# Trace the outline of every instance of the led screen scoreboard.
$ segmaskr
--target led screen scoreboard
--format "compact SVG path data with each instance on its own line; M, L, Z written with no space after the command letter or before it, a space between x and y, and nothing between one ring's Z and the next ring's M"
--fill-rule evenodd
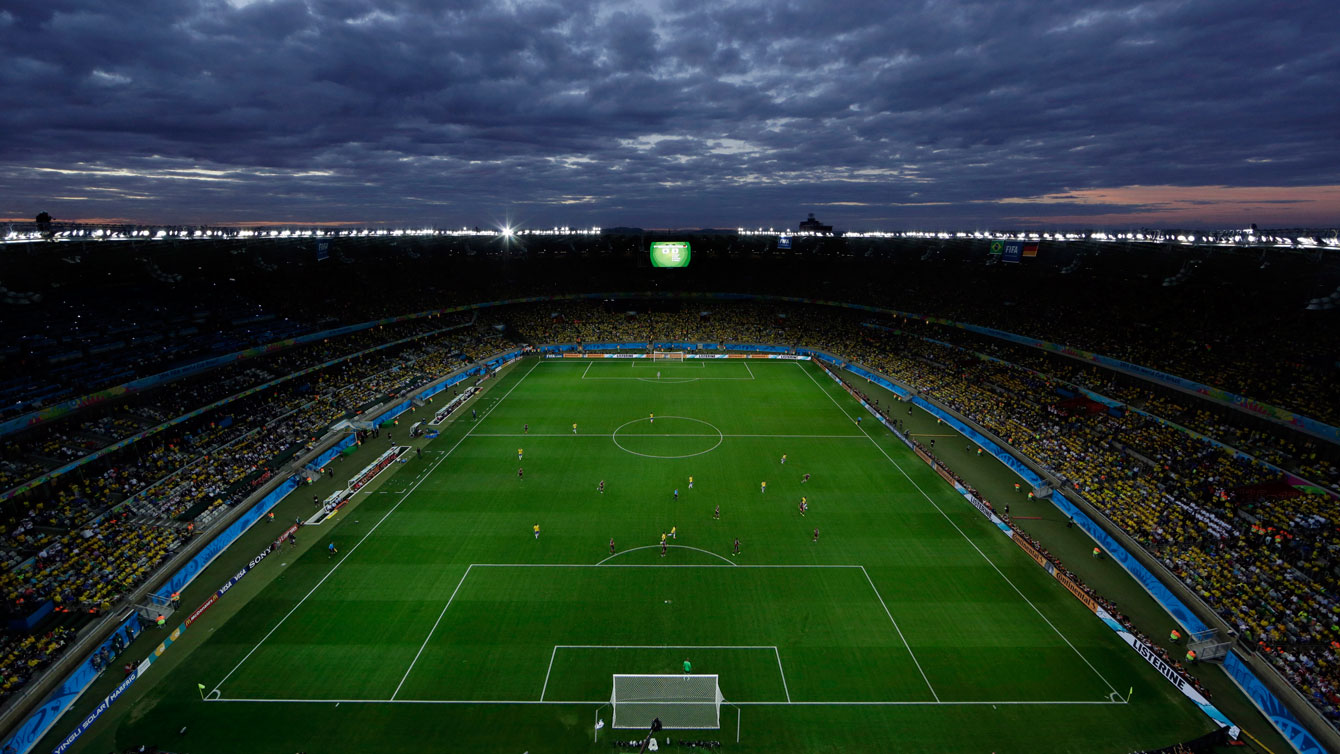
M689 242L652 242L650 249L650 257L653 267L688 267L690 260L691 252Z

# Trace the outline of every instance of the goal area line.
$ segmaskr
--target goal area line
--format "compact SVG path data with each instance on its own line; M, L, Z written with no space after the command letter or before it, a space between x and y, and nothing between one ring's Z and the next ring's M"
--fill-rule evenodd
M766 651L771 650L775 657L784 693L788 703L792 701L789 692L789 688L778 647L774 645L588 645L574 645L558 644L553 648L539 699L543 702L557 652L561 649L590 650L658 650L679 649L719 651L723 650Z

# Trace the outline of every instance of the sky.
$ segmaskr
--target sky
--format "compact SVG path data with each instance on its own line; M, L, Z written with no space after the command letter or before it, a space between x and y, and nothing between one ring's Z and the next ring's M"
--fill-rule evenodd
M0 10L0 218L28 220L45 210L58 220L113 220L168 224L348 223L411 226L792 227L811 212L840 229L1133 228L1340 227L1340 38L1336 0L1184 0L1180 2L757 0L8 0Z

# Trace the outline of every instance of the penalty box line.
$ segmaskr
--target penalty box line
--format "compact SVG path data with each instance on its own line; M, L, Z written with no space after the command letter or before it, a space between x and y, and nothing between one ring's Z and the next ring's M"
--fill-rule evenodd
M559 649L675 649L708 650L772 650L776 658L779 670L779 675L782 682L787 704L792 702L790 694L778 648L774 645L555 645L551 653L551 657L540 697L540 702L544 699L554 660Z
M377 530L424 481L432 476L432 472L480 425L476 423L460 437L454 445L434 462L427 473L417 480L389 510L350 549L293 607L220 681L216 683L210 693L221 694L221 687L260 647L272 635L345 563L349 560L355 551ZM496 402L485 411L485 418L514 391L537 366L537 362Z
M400 691L459 591L474 568L715 568L738 569L858 569L862 573L914 663L936 702L941 701L905 636L864 566L857 564L739 564L729 561L722 564L610 564L607 558L597 563L471 563L466 569L401 679L389 701L395 701ZM554 645L541 694L543 700L557 649L561 647L578 648L677 648L670 645ZM753 649L772 648L776 654L784 690L789 702L790 696L779 652L775 645L744 646L738 645L697 648L738 648Z
M871 434L862 430L870 441L898 471L942 516L1024 601L1072 650L1109 689L1115 695L1120 695L1115 687L1089 660L1024 593L968 535L908 473L884 448ZM798 362L796 362L818 389L828 397L840 411L850 419L855 420L826 387L817 380L812 373Z

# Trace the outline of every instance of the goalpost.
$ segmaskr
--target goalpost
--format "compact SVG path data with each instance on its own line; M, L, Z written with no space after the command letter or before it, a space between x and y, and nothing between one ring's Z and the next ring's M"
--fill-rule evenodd
M717 675L646 675L614 674L612 695L610 702L613 709L611 728L648 729L654 719L659 718L663 729L720 729L720 708L724 698L720 691Z
M685 361L685 352L669 352L653 351L652 356L652 361Z

